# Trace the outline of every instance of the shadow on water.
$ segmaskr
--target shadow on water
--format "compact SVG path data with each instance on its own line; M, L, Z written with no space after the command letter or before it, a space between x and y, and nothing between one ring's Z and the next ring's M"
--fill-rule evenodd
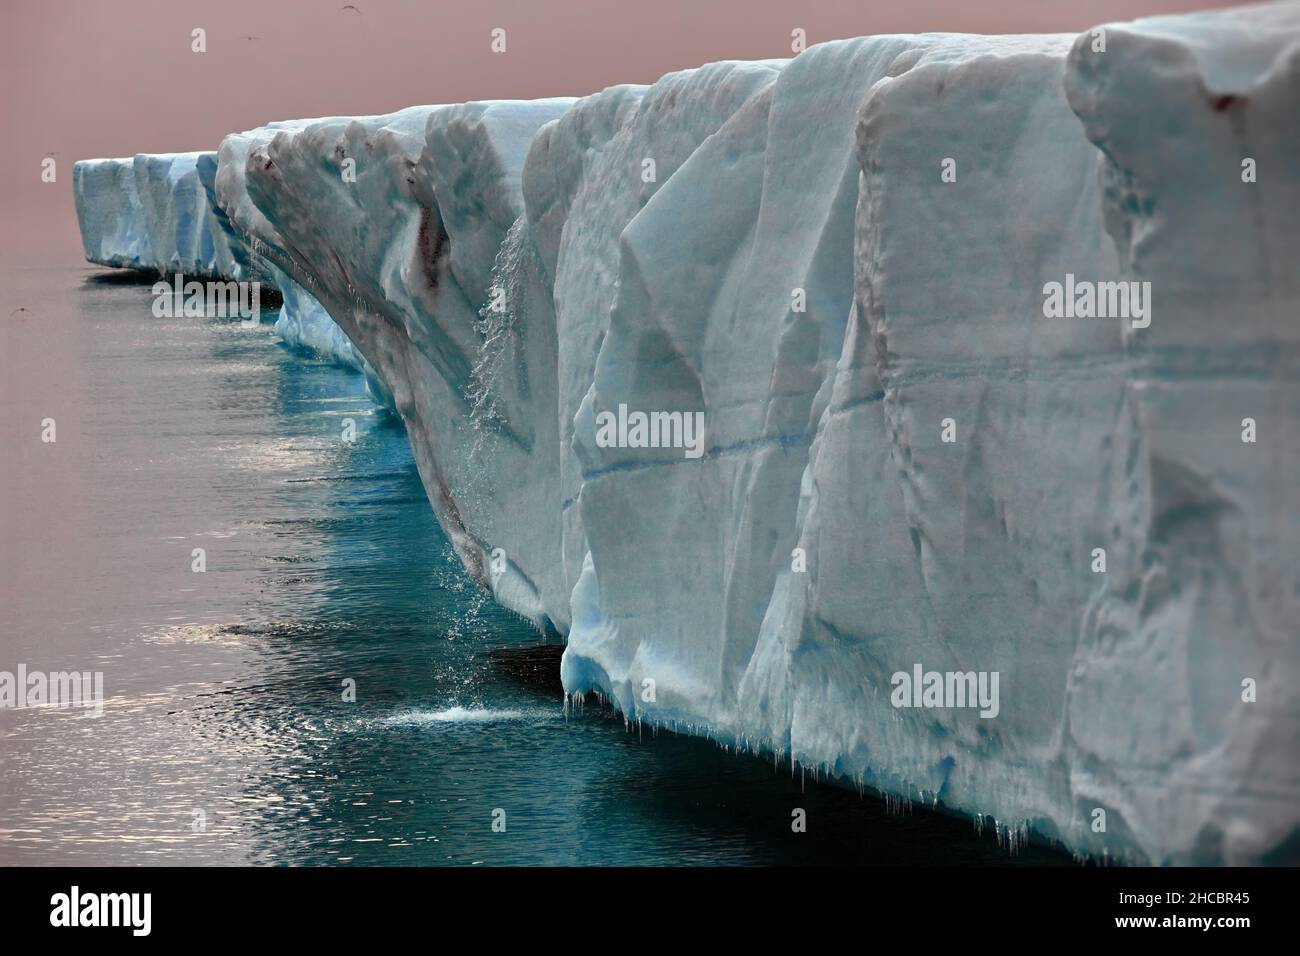
M145 286L151 287L160 281L172 284L175 280L175 273L159 274L156 270L118 269L102 268L83 277L83 287L88 288ZM266 310L278 308L283 305L283 298L279 290L260 282L258 289L258 301L261 309ZM185 284L193 281L208 282L206 278L186 275Z
M160 280L158 273L152 270L148 271L129 269L114 269L105 271L96 271L83 277L83 286L92 288L108 286L151 286Z
M494 648L488 653L487 664L503 679L517 682L521 686L531 688L557 699L565 693L560 677L560 664L564 649L562 644L551 643L531 646Z
M927 862L1023 865L1071 865L1072 857L1038 838L1014 853L998 848L1002 856L990 857L989 836L978 834L970 816L922 806L891 808L879 792L854 790L813 780L761 756L735 753L707 740L667 731L622 726L622 717L613 708L589 700L580 719L605 722L624 732L628 745L647 747L656 779L677 780L676 786L651 786L636 772L611 781L609 789L589 812L614 818L627 813L660 820L665 827L695 833L706 846L721 832L756 847L754 862L773 865L914 865ZM564 647L551 644L493 649L487 663L504 679L554 696L564 693L558 672ZM794 808L805 810L807 827L797 834L792 826ZM681 779L675 768L686 766L699 776L694 786Z
M1038 838L1013 852L999 844L991 829L978 832L971 817L925 806L890 804L875 790L858 791L824 781L818 782L787 764L775 765L771 757L737 752L707 740L662 730L627 729L630 745L645 749L648 767L616 778L588 810L594 817L632 816L656 820L664 828L694 835L701 846L732 844L748 846L746 863L765 865L959 865L1066 866L1074 863L1070 855ZM621 716L603 708L585 717L622 725ZM647 786L647 778L673 781L671 786ZM804 829L796 833L793 819L802 809ZM690 768L690 776L682 778L682 767ZM714 862L687 858L681 862Z

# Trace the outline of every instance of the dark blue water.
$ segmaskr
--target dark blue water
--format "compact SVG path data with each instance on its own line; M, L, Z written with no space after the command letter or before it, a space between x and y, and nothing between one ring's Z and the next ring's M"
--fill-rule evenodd
M403 431L369 403L360 376L284 350L269 330L216 319L154 319L147 286L103 279L95 270L9 267L5 308L26 309L8 321L3 363L3 599L0 668L103 670L107 700L102 717L53 709L0 711L0 863L526 864L1055 863L1069 858L1036 846L1013 855L969 821L922 810L891 814L877 797L806 781L764 759L727 752L709 741L626 728L620 717L594 706L566 717L558 675L560 646L492 603L463 575L428 507ZM57 442L40 443L40 421L56 418ZM807 833L791 832L792 809L807 810ZM193 548L206 549L206 572L191 570ZM354 444L340 440L344 420L358 427Z

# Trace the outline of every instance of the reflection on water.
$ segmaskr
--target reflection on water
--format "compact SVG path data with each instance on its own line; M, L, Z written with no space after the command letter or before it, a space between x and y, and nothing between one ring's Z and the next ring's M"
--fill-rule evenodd
M968 822L922 811L890 816L876 798L805 782L767 760L737 756L707 741L627 728L617 716L593 707L566 715L557 676L559 649L513 615L487 602L461 572L427 505L403 433L368 402L360 376L285 352L269 332L221 320L153 318L146 289L119 281L94 281L89 270L11 269L5 294L20 297L31 317L7 326L3 373L4 463L3 668L103 670L107 700L100 719L66 711L0 711L0 863L192 863L535 864L1066 862L1063 856L1037 847L1013 857ZM791 833L791 808L807 809L808 833ZM40 443L40 421L57 419L57 443ZM345 418L356 422L356 442L340 440ZM191 571L195 548L205 552L206 572ZM506 832L491 828L497 809L505 810Z

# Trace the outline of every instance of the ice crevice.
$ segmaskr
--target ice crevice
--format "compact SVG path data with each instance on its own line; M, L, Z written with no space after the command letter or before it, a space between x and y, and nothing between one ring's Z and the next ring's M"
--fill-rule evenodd
M1300 822L1299 555L1300 244L1300 4L1280 3L1112 24L1074 36L881 35L814 45L790 60L715 63L578 98L420 106L381 116L287 121L229 135L215 152L80 162L74 180L87 258L107 265L226 278L264 277L284 294L281 336L361 369L404 424L433 509L468 572L502 604L567 640L561 675L568 695L600 694L635 724L690 732L852 785L993 820L1011 847L1032 829L1089 858L1163 864L1269 862L1293 852ZM599 442L598 417L619 408L704 415L704 454ZM1148 326L1129 318L1049 318L1045 287L1069 277L1090 283L1149 283ZM894 678L914 669L998 676L996 716L965 705L897 706Z

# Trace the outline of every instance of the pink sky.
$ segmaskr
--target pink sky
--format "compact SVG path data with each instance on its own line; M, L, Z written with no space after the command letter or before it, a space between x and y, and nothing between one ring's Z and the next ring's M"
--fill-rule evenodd
M8 0L0 46L4 147L0 154L0 201L5 229L0 247L56 250L80 258L71 191L71 166L76 159L216 148L224 134L273 120L323 115L384 113L409 105L479 99L582 95L619 82L651 82L666 72L719 59L788 57L791 29L802 26L810 44L835 38L899 32L1078 32L1094 24L1152 14L1233 4L1172 0L608 0L355 0L362 13L343 11L340 0L123 0ZM509 44L504 56L489 51L491 29L505 27ZM41 159L55 152L58 183L40 182ZM191 53L190 32L195 26L207 29L207 53Z

